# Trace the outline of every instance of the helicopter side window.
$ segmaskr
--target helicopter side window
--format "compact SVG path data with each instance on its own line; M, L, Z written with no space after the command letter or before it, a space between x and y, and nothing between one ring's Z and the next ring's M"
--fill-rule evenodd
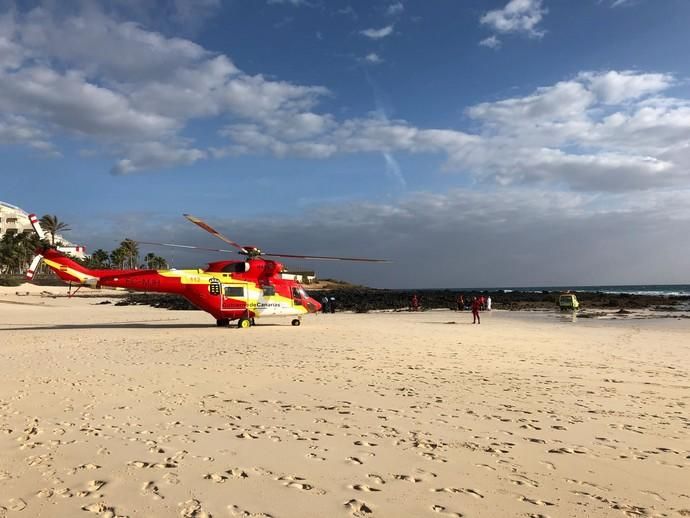
M263 287L263 295L266 296L274 296L275 294L275 287L272 285L267 285Z
M299 289L293 287L292 290L292 294L293 300L295 305L301 305L302 303L302 296Z
M244 288L240 286L226 286L224 290L224 293L225 297L244 297Z

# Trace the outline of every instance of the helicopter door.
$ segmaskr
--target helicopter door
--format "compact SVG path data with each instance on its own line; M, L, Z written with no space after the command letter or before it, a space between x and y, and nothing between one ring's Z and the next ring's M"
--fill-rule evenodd
M303 296L300 289L296 287L292 287L291 291L292 293L293 302L293 306L297 307L299 306L303 306Z
M223 289L221 299L221 309L226 310L244 310L247 306L247 299L248 289L247 284L232 284L230 285L223 285Z

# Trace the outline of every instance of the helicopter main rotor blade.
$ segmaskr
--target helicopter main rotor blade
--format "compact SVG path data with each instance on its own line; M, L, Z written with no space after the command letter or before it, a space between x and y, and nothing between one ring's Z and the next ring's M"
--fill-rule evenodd
M220 249L209 248L190 245L175 244L167 243L153 242L145 241L141 241L137 240L136 242L141 244L145 244L159 246L173 247L189 249L195 249L207 251L217 252L221 252L230 253L235 252L234 250Z
M239 249L242 253L247 253L247 250L242 246L226 237L199 218L189 214L185 214L183 216L193 223L225 242Z
M368 262L383 263L387 263L391 262L390 260L382 259L359 258L345 257L321 256L296 255L292 254L264 253L262 255L274 257L279 257L294 258L314 260L324 260L345 261Z

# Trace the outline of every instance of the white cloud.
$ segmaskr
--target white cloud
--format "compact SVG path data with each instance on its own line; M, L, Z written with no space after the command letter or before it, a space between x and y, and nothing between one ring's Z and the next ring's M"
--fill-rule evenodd
M208 154L187 145L180 146L180 134L191 119L224 116L236 121L253 120L271 121L272 126L289 128L291 133L302 131L302 138L308 137L307 128L316 121L327 121L329 117L311 113L311 108L328 92L324 87L299 85L247 74L238 69L227 56L215 54L186 39L167 37L130 22L119 22L94 9L75 15L59 16L43 8L37 8L26 14L0 16L0 109L6 114L23 117L42 132L44 142L52 134L100 140L108 152L128 153L114 169L120 173L138 171L151 167L193 163ZM162 160L161 148L175 150Z
M379 64L383 62L383 59L376 53L373 52L368 54L364 57L364 61L371 64Z
M584 115L585 110L594 102L594 96L583 84L573 81L565 81L549 87L538 88L535 93L527 96L480 104L470 108L467 112L471 117L482 120L490 124L499 124L503 126L517 125L522 126L525 121L563 121Z
M201 150L186 147L184 143L180 143L180 147L176 147L170 142L166 143L158 142L141 142L143 143L132 144L128 150L128 158L119 160L111 171L113 174L120 175L130 174L145 169L153 169L188 165L206 157L206 152Z
M352 17L353 19L357 19L358 17L357 13L351 5L349 5L345 7L337 10L336 14L348 16Z
M501 41L494 35L491 36L484 39L479 42L479 45L494 49L497 49L501 47Z
M327 124L314 129L308 141L286 138L280 126L253 125L249 133L246 127L228 127L225 134L235 142L234 152L272 153L278 156L295 155L313 158L322 158L344 153L393 153L440 153L446 155L445 169L473 177L476 181L501 185L565 185L580 191L627 191L682 184L690 179L690 147L687 143L687 135L690 130L690 103L663 97L648 97L673 83L672 77L655 74L635 74L631 72L588 72L551 86L538 88L528 95L479 104L469 108L466 113L480 125L476 134L450 129L421 129L401 120L390 120L376 116L340 121L330 118ZM617 86L621 81L627 85L626 95L619 94ZM387 158L390 173L396 171Z
M23 17L17 41L31 56L43 60L51 60L60 65L78 68L88 77L105 76L111 81L124 82L140 82L153 79L164 80L181 67L192 67L213 55L188 39L166 37L159 33L147 30L132 22L118 22L97 11L92 10L77 16L59 17L41 7L31 11Z
M27 13L0 17L0 50L7 58L0 70L0 142L54 152L53 136L78 138L80 147L99 145L104 154L118 156L114 172L124 174L152 168L191 164L208 157L256 153L321 159L340 154L381 153L392 176L398 171L396 153L432 153L445 157L444 168L478 182L506 185L556 185L584 191L624 191L685 184L690 177L690 101L663 95L676 82L670 74L617 71L586 72L520 96L481 103L467 108L473 131L456 128L420 128L405 120L391 120L374 115L344 119L318 111L319 102L331 93L321 86L301 85L242 72L228 56L212 53L188 40L167 37L128 22L119 23L98 12L58 17L40 8ZM222 116L225 145L205 150L183 134L194 118L218 124ZM367 59L374 64L380 57L373 52ZM510 3L513 9L527 5Z
M396 16L401 14L404 10L404 6L401 2L398 2L390 4L386 10L386 14L390 16Z
M630 71L610 71L605 73L587 73L581 74L580 78L589 82L589 87L601 101L607 104L618 104L630 100L637 99L646 95L662 91L670 87L673 83L673 77L667 74L641 74Z
M542 0L510 0L503 9L493 10L488 12L481 17L480 22L490 27L497 32L506 33L524 33L533 37L542 37L545 33L537 28L547 10L542 7Z
M290 5L295 6L309 5L307 1L305 0L267 0L267 4L271 5L282 4L286 4Z
M88 82L79 72L69 71L63 74L46 67L37 66L24 68L16 72L0 74L0 106L5 111L23 113L49 122L59 127L84 135L108 136L112 137L129 136L153 136L171 133L179 126L176 120L167 116L135 109L126 96Z
M0 116L0 145L23 145L39 151L49 156L59 156L59 153L50 142L47 141L47 136L44 131L34 125L24 117L8 115L4 117Z
M392 34L394 29L394 25L389 25L379 29L374 29L372 28L361 31L361 34L369 38L374 39L381 39L386 37Z

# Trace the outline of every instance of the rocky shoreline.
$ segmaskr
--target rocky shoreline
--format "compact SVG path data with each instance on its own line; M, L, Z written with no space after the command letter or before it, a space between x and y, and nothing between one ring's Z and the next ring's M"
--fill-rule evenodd
M456 309L459 292L454 290L387 290L356 287L325 290L309 290L311 296L320 301L324 296L335 299L337 311L352 311L362 313L375 310L408 310L413 294L418 296L422 310L431 309ZM690 296L670 296L626 294L614 294L599 292L576 292L582 309L598 311L635 310L647 309L670 312L690 309ZM524 291L463 291L465 301L470 301L474 296L491 295L493 308L516 311L527 310L555 309L559 291L528 292ZM179 310L193 310L198 309L183 298L175 295L139 293L132 293L119 301L116 305L149 305L155 307Z

